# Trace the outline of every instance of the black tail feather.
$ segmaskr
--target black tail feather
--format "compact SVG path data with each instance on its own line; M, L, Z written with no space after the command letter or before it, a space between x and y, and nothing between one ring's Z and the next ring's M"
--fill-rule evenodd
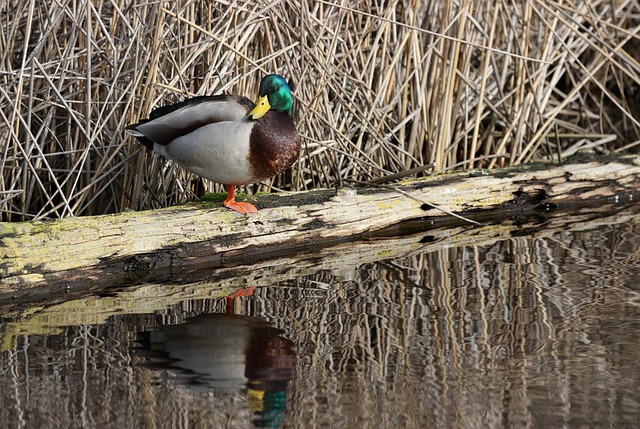
M143 145L149 150L153 150L154 144L154 142L135 128L137 124L133 124L135 125L131 125L126 128L127 132L134 137Z

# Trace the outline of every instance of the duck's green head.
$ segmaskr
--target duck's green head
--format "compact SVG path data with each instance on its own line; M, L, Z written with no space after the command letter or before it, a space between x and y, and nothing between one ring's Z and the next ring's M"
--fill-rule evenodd
M276 74L271 74L264 77L260 83L259 94L259 98L254 109L248 114L251 119L258 119L264 115L267 111L271 110L284 112L290 115L292 106L292 97L290 89L286 81L283 77Z

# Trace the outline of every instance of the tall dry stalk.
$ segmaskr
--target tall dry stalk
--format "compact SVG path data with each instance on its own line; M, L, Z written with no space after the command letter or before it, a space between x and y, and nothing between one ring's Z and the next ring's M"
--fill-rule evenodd
M206 190L220 189L218 185L204 182L163 159L146 153L122 131L126 125L148 115L151 108L195 95L234 91L254 98L259 80L266 72L277 72L292 80L295 99L294 114L305 143L302 155L295 168L270 182L248 187L249 192L273 188L302 189L342 185L344 180L365 180L435 162L437 171L456 167L479 168L516 164L536 159L561 160L582 149L598 153L635 148L640 140L639 2L605 0L577 3L540 1L518 2L383 0L372 2L345 0L271 2L267 0L144 2L125 0L62 0L54 2L6 0L0 8L0 209L3 221L91 214L158 207L185 201Z

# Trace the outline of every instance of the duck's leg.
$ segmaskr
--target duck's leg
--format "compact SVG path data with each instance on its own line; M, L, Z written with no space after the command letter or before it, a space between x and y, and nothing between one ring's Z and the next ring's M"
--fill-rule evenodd
M227 314L234 314L234 309L233 307L234 299L238 297L247 297L252 296L256 288L255 286L252 286L248 288L243 288L239 289L232 294L226 297L227 303Z
M246 202L235 202L235 185L227 185L228 195L224 202L224 206L231 209L236 211L242 214L252 213L257 214L257 209L253 204Z

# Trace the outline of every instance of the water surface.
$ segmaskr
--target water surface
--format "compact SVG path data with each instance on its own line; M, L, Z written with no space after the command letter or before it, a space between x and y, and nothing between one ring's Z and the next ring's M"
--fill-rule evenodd
M625 223L562 231L546 237L527 236L475 245L423 250L362 265L345 267L277 281L262 278L253 296L227 301L214 281L199 288L209 288L210 297L187 300L189 285L145 285L54 306L4 310L0 359L0 421L3 427L46 428L240 428L263 427L327 428L640 428L640 300L639 229L637 217ZM158 300L159 293L172 299Z

